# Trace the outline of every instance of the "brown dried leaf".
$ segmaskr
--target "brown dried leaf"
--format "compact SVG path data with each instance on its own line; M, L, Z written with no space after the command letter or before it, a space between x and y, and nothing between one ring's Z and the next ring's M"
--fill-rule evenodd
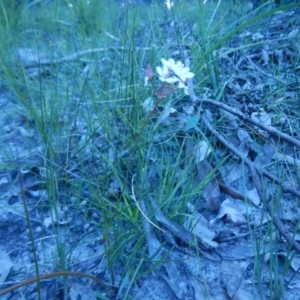
M259 168L261 168L268 164L272 159L276 153L276 147L272 138L269 137L268 141L265 143L262 149L262 151L260 151L254 161L254 164Z
M224 218L225 222L231 224L229 225L235 226L243 224L247 224L247 220L244 215L239 209L238 211L238 206L236 206L228 199L226 199L221 205L219 212L219 213L216 218L210 221L211 226L218 220Z
M243 141L238 148L238 149L241 154L240 158L244 158L243 159L247 157L249 153L249 148L248 143L247 141Z
M275 155L275 159L277 160L284 161L285 163L293 165L299 168L300 166L300 160L299 160L288 155L283 155L285 154L279 153L277 152Z
M170 116L171 110L171 106L170 101L169 104L168 102L164 108L163 112L162 112L157 121L157 126L161 124L168 125L170 122L169 118Z
M271 118L267 112L263 110L258 112L253 112L251 116L252 119L258 122L260 122L264 125L269 126L271 126L272 123ZM263 135L267 134L265 132L265 131L256 127L255 127L258 132Z
M196 179L197 184L199 184L203 182L205 186L202 195L205 199L211 211L216 211L219 209L220 205L220 195L221 195L219 187L218 182L215 176L211 178L211 179L208 183L206 179L211 177L214 171L210 164L205 160L200 163L197 164L198 172L197 181Z
M211 231L202 221L204 217L200 214L195 211L194 210L193 215L188 215L184 222L183 227L190 231L196 235L202 240L213 248L214 248L218 247L218 243L214 241L213 240L216 236L215 232ZM209 225L208 223L207 221L207 225Z
M253 190L247 191L246 190L245 194L248 200L250 200L254 205L259 206L261 201L257 191L255 188Z
M195 146L194 151L195 159L196 163L200 163L202 161L212 152L212 148L211 145L204 140L202 140Z
M224 218L224 221L227 222L227 225L235 226L249 222L251 219L251 224L256 226L260 226L270 220L270 216L264 213L262 218L262 210L260 207L250 206L250 204L245 204L244 202L232 200L227 198L222 204L218 216L209 222L211 226L217 221L222 218ZM245 218L246 215L249 218Z
M223 176L223 178L225 178L226 183L230 184L231 183L237 180L242 177L245 173L245 167L242 163L238 164L236 162L233 162L226 164L225 168L222 168L221 172Z
M210 300L211 299L215 299L215 297L211 298L211 297L208 293L207 289L203 288L199 282L194 279L192 279L192 285L194 289L195 293L195 300L201 300L206 299ZM226 298L223 299L226 300Z
M157 220L164 228L170 232L176 237L184 244L188 245L192 245L195 244L195 236L198 245L201 249L206 250L212 250L212 247L197 236L196 236L191 232L185 229L185 228L174 222L165 217L158 205L156 201L152 196L151 199L151 203L153 207L156 212L155 215Z
M9 273L11 268L13 265L9 255L3 251L1 249L0 251L0 284L3 284L5 281Z
M149 97L145 99L142 105L143 106L143 110L146 115L147 115L153 110L154 106L154 99L151 97Z
M238 290L232 299L233 300L251 300L253 299L253 295L250 293L242 289L238 289Z
M250 241L250 243L246 244L247 245L241 244L237 248L236 244L229 244L225 243L225 244L222 243L216 250L216 251L223 259L234 260L241 260L252 257L258 255L258 251L253 246ZM259 255L262 255L267 252L270 247L268 246L270 245L265 245L265 247L261 247L259 250Z
M239 127L238 124L238 117L222 109L220 109L220 112L223 117L225 117L226 121L227 124L229 128L233 129L237 129Z
M242 280L243 274L246 269L248 265L248 263L244 261L233 261L223 260L221 268L221 278L223 285L224 285L228 295L231 298L235 295L240 286Z
M180 275L174 262L168 262L164 264L165 269L169 277L165 276L164 275L164 279L172 290L178 299L183 299L190 300L195 299L194 294L191 289L188 289L187 284L188 283L184 281L182 276Z
M288 260L290 264L290 266L294 271L299 272L300 266L300 256L299 254L295 254L291 255L291 253L289 252L281 251L277 253L278 257L281 257ZM268 254L268 258L267 261L269 259L269 255ZM291 259L292 256L292 260Z

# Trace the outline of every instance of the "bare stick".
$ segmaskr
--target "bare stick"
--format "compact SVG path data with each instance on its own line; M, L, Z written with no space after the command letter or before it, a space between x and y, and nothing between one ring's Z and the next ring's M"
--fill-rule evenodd
M270 215L273 216L273 221L276 227L280 233L289 244L292 245L293 249L300 254L300 246L299 244L291 235L286 229L284 225L278 216L275 214L274 213L272 209L271 203L267 203L267 210Z
M59 59L49 60L44 60L31 62L24 65L25 68L30 68L45 65L57 64L70 61L76 60L85 55L95 53L99 53L109 51L123 51L126 49L123 47L110 47L108 48L96 48L84 50ZM136 51L144 50L144 51L153 49L153 47L136 47Z
M239 110L231 107L223 103L210 99L200 99L202 100L198 100L198 102L206 103L225 110L234 115L239 117L242 121L249 123L263 130L264 130L271 135L276 136L285 141L299 148L300 148L300 140L294 138L287 134L281 132L275 128L271 126L268 126L263 123L249 117L247 117ZM195 100L192 101L195 102Z
M205 117L203 115L202 119L204 123L207 127L209 131L214 134L219 141L237 156L243 160L250 170L252 177L253 183L256 188L261 201L264 199L263 190L261 182L260 174L256 167L251 160L247 158L243 158L243 154L232 144L224 138L222 134L215 130ZM267 209L268 213L272 216L273 221L277 229L280 233L286 240L286 241L292 245L292 248L300 254L300 246L291 236L285 229L281 221L278 216L272 213L272 208L270 203L267 203ZM266 170L264 173L267 174Z
M238 117L243 121L251 124L265 131L271 135L276 136L285 141L299 148L300 148L300 140L294 138L287 134L281 132L272 126L268 126L247 116L239 110L231 107L221 102L211 99L202 99L197 96L194 90L194 85L192 79L188 79L188 90L190 98L192 102L195 107L199 106L202 102L222 109ZM186 54L185 62L186 66L190 67L190 58L188 54Z

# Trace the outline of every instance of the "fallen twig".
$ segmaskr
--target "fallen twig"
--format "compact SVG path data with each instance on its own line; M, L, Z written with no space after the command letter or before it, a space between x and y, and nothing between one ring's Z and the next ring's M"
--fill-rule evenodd
M281 139L299 148L300 148L300 140L294 138L287 134L281 132L275 128L271 126L268 126L247 116L239 110L231 107L221 102L215 101L217 100L207 99L201 99L200 101L198 97L198 102L206 103L225 110L230 113L234 115L239 117L242 121L249 123L265 131L271 135L276 136ZM197 100L193 100L193 102L195 101Z
M41 275L40 274L39 278L35 277L22 282L0 291L0 296L2 296L5 294L24 286L37 282L38 280L42 280L61 276L74 276L88 278L96 282L102 286L105 287L114 287L114 286L106 284L101 280L89 274L79 272L67 271L60 271L58 272L54 272L49 274Z
M36 61L25 64L24 63L24 68L30 68L40 66L45 66L54 64L58 64L62 63L76 60L80 58L80 57L88 54L111 51L123 51L126 49L125 48L121 46L122 47L117 47L99 48L89 49L77 52L68 56L59 59L49 60L45 59L45 60ZM146 51L153 49L153 47L135 47L136 51L145 50Z
M284 225L278 216L274 213L270 202L268 203L267 204L267 210L270 215L273 216L273 221L276 227L280 233L289 244L293 246L291 247L298 252L300 255L300 245L291 235L286 229Z
M253 184L256 188L261 201L265 200L264 199L263 190L261 182L260 174L253 162L249 159L244 157L242 153L232 144L220 133L214 129L204 115L202 119L208 130L215 135L218 140L226 147L237 156L243 160L250 170L252 177ZM267 202L267 210L269 214L273 217L273 221L276 227L280 233L292 246L294 250L300 254L300 246L290 235L285 229L280 219L276 215L272 214L271 204ZM262 173L265 177L267 173L270 177L274 177L266 171Z

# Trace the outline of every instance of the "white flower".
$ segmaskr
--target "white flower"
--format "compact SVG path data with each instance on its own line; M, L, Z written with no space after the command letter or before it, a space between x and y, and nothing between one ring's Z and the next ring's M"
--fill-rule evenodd
M184 89L184 93L187 95L189 95L188 90L188 89L187 85L183 83L180 81L178 87L179 88L180 88Z
M172 59L172 58L168 60L168 61L163 58L161 60L163 65L167 66L169 70L174 70L172 69L176 68L176 67L178 63L182 63L181 62L177 62L177 64L174 59Z
M178 88L183 88L186 95L187 93L188 95L188 87L186 86L187 80L194 77L194 74L190 71L189 67L184 67L183 63L179 61L175 62L175 60L173 59L165 60L163 57L161 60L163 66L162 67L158 67L156 68L158 75L159 73L159 78L162 82L166 82L170 84L177 83L178 81Z
M159 80L163 81L161 82L166 82L171 84L179 81L179 79L174 76L170 76L172 71L173 64L175 64L174 60L170 59L171 60L167 61L162 58L162 64L163 64L162 68L160 67L156 67L157 72L159 76Z
M174 69L174 71L178 77L179 77L181 81L185 83L187 80L188 79L192 78L194 77L194 73L190 72L190 71L189 67L183 67L180 69L175 71ZM177 72L179 73L176 73Z

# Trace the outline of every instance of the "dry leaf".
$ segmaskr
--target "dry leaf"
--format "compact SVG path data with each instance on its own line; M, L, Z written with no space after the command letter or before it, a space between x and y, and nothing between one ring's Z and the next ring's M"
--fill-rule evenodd
M287 155L282 154L277 152L278 153L276 153L274 158L277 160L284 161L286 163L293 165L297 167L300 167L300 160L297 159Z
M225 222L228 222L228 225L234 226L242 224L247 221L248 222L255 226L260 226L270 220L270 216L266 213L262 215L262 208L260 207L254 206L241 201L237 201L229 199L226 199L222 204L218 216L209 222L211 226L218 220L225 217ZM243 217L247 215L247 218Z
M242 163L238 164L236 162L227 163L225 167L221 169L222 177L225 178L226 183L229 184L234 182L240 178L244 175L245 175L245 167Z
M269 137L268 141L265 143L262 149L263 150L259 152L254 161L254 164L260 169L265 166L271 161L274 156L276 152L276 146L274 145L274 141Z
M263 255L265 253L270 249L269 245L265 245L264 247L260 247L259 252L251 242L250 242L246 244L247 245L242 244L238 247L234 244L223 243L215 250L223 259L234 260L241 260L259 255Z
M248 132L246 130L239 128L237 134L237 135L241 142L245 141L250 142L252 142L253 141L250 136Z
M9 273L11 268L13 265L11 260L8 254L1 250L0 251L0 284L3 284L5 281Z
M244 159L245 158L248 156L249 152L248 142L247 141L243 141L238 148L238 149L241 154L240 158Z
M184 128L184 131L187 131L185 132L189 131L189 130L194 128L197 124L200 118L200 114L199 113L191 117L187 123L186 124Z
M249 200L254 204L257 206L259 206L261 201L260 202L260 198L256 189L254 188L253 190L247 191L245 193L246 196L248 200Z
M281 251L277 253L278 256L288 260L292 269L297 272L299 272L300 268L300 255L298 254L291 254L291 252L289 252ZM292 256L292 260L290 259Z
M202 240L213 248L214 248L218 247L218 243L214 241L213 240L216 236L215 232L211 231L206 225L205 227L201 221L202 217L202 216L196 212L195 211L193 215L188 215L184 222L183 227L190 231L196 235Z
M215 174L212 175L213 171L213 169L209 163L205 160L200 163L197 164L198 172L197 181L196 179L197 184L201 184L203 182L205 186L202 195L205 199L207 203L210 210L212 211L216 211L219 209L220 205L220 197L221 195L218 182L216 178L217 177L212 177L209 182L206 182L208 177L209 178Z
M169 103L168 102L165 106L163 111L159 117L157 121L157 125L156 126L160 125L161 124L168 125L170 123L169 119L171 111L171 104Z
M212 147L204 140L202 140L195 146L194 151L195 155L195 159L196 163L199 163L205 159L212 151Z
M148 114L153 110L154 106L154 101L152 97L149 97L145 99L142 106L143 106L143 110L145 114Z
M189 287L188 286L187 282L185 282L183 278L179 273L175 263L170 261L164 264L165 269L169 277L165 276L164 275L164 279L167 283L178 299L194 299L194 294L192 290L187 288Z
M300 29L294 29L290 32L289 32L288 36L289 38L294 37L298 34L299 30Z
M266 111L263 110L259 112L253 112L251 116L251 118L258 122L262 122L263 124L267 126L271 126L271 119L269 115ZM265 132L260 129L258 130L263 132Z
M25 137L31 138L35 136L35 130L33 128L27 129L26 129L21 126L19 126L18 129L19 130L21 135Z
M236 293L232 299L233 300L253 300L253 295L250 293L242 289L239 289Z
M207 295L204 296L203 293L203 288L201 288L201 283L198 282L194 279L192 279L192 285L194 289L195 293L195 300L198 300L207 299Z
M243 224L247 224L247 220L241 211L237 209L239 207L234 205L233 205L231 201L227 198L221 205L218 216L214 219L210 221L210 225L212 226L217 220L224 218L224 221L229 224L234 226Z
M239 127L238 122L238 117L222 109L220 109L220 112L223 117L225 117L227 125L229 128L236 129Z
M248 265L248 263L243 261L233 261L223 260L221 267L221 278L223 285L224 285L228 295L231 298L235 295L240 286L243 276L243 274L246 269Z

